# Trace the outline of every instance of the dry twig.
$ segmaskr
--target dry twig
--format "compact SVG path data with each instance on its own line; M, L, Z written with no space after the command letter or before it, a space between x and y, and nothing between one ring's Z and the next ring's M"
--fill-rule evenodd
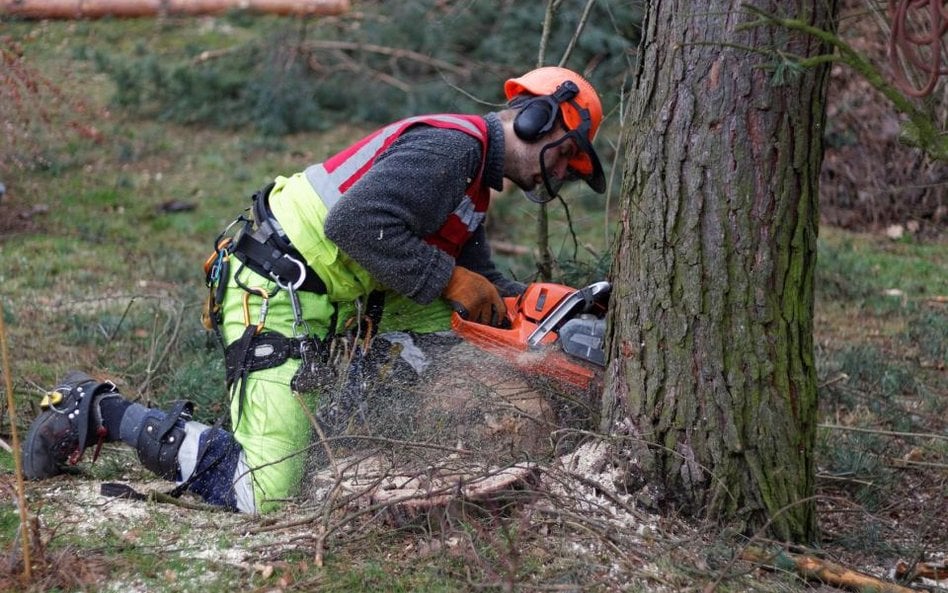
M451 63L431 57L416 51L364 43L328 40L306 42L304 49L327 49L351 51L362 51L390 56L390 57L407 59L430 66L437 70L445 70L463 76L470 76L470 70L455 65Z
M932 433L922 433L910 432L892 431L849 426L834 424L827 424L824 423L816 425L820 428L875 434L879 435L903 437L914 438L920 438L936 440L943 440L948 441L948 436Z
M23 576L26 581L30 581L32 577L32 563L28 533L30 524L27 504L25 496L25 487L20 452L19 438L16 423L16 413L12 379L6 337L3 305L0 299L0 353L2 353L2 363L12 441L12 449L14 460L17 490L17 499L20 517L20 529L24 567Z

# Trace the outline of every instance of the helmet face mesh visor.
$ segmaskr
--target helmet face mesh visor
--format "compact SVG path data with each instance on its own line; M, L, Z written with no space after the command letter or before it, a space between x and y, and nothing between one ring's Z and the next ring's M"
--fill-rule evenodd
M559 152L554 150L567 139L567 135L557 141L546 145L541 150L539 158L541 175L544 183L538 185L532 190L523 192L530 201L540 204L546 203L557 197L562 185L571 179L562 179L554 175L552 172L559 157ZM570 176L568 166L566 172L566 177Z
M605 188L604 175L598 158L588 141L582 128L570 131L556 141L545 145L539 155L540 167L543 183L532 190L524 192L527 198L536 203L546 203L557 197L559 191L565 183L581 179L587 182L593 190L602 193ZM556 149L566 141L573 141L578 149L578 153L568 163L563 174L559 176L555 175L555 170L559 153Z
M569 169L574 171L582 179L597 193L603 193L605 189L605 180L603 170L597 154L588 139L582 125L579 129L569 132L566 136L573 137L580 152L569 162Z
M601 164L597 154L591 143L591 119L589 111L579 106L574 100L568 101L581 116L581 123L566 135L574 139L579 150L578 154L570 161L570 167L575 170L584 181L597 193L603 193L605 189L605 179Z

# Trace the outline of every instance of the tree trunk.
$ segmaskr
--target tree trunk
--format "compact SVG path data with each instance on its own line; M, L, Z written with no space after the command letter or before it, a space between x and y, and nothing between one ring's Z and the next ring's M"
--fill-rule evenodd
M784 29L747 25L757 18L744 9L748 4L832 30L838 8L835 0L807 2L653 0L649 3L640 57L626 119L628 155L622 189L624 208L614 270L604 428L631 436L631 464L650 485L654 500L706 518L739 521L747 532L768 524L771 534L786 540L811 541L817 534L813 501L813 454L817 393L812 340L814 272L816 257L818 176L821 164L827 66L796 70L780 60L789 56L807 57L830 52L814 39Z

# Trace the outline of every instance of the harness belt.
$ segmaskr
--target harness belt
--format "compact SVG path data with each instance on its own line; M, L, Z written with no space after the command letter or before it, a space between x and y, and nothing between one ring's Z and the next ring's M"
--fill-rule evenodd
M252 210L255 226L248 221L235 238L230 249L232 254L253 271L265 277L277 280L278 284L293 286L295 290L300 290L326 295L327 288L324 282L306 262L302 255L293 247L281 226L272 213L268 204L269 194L275 184L272 182L254 194Z
M226 383L229 388L245 374L282 365L289 358L301 359L300 338L289 338L277 332L264 332L250 337L248 343L244 343L243 339L234 341L225 350Z

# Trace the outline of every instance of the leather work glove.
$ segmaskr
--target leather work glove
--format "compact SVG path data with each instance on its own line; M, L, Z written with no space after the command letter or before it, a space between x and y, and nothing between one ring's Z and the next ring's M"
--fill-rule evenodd
M506 324L506 306L497 289L486 277L459 266L455 266L450 279L443 291L442 295L451 305L454 310L464 319L478 323L500 327Z

